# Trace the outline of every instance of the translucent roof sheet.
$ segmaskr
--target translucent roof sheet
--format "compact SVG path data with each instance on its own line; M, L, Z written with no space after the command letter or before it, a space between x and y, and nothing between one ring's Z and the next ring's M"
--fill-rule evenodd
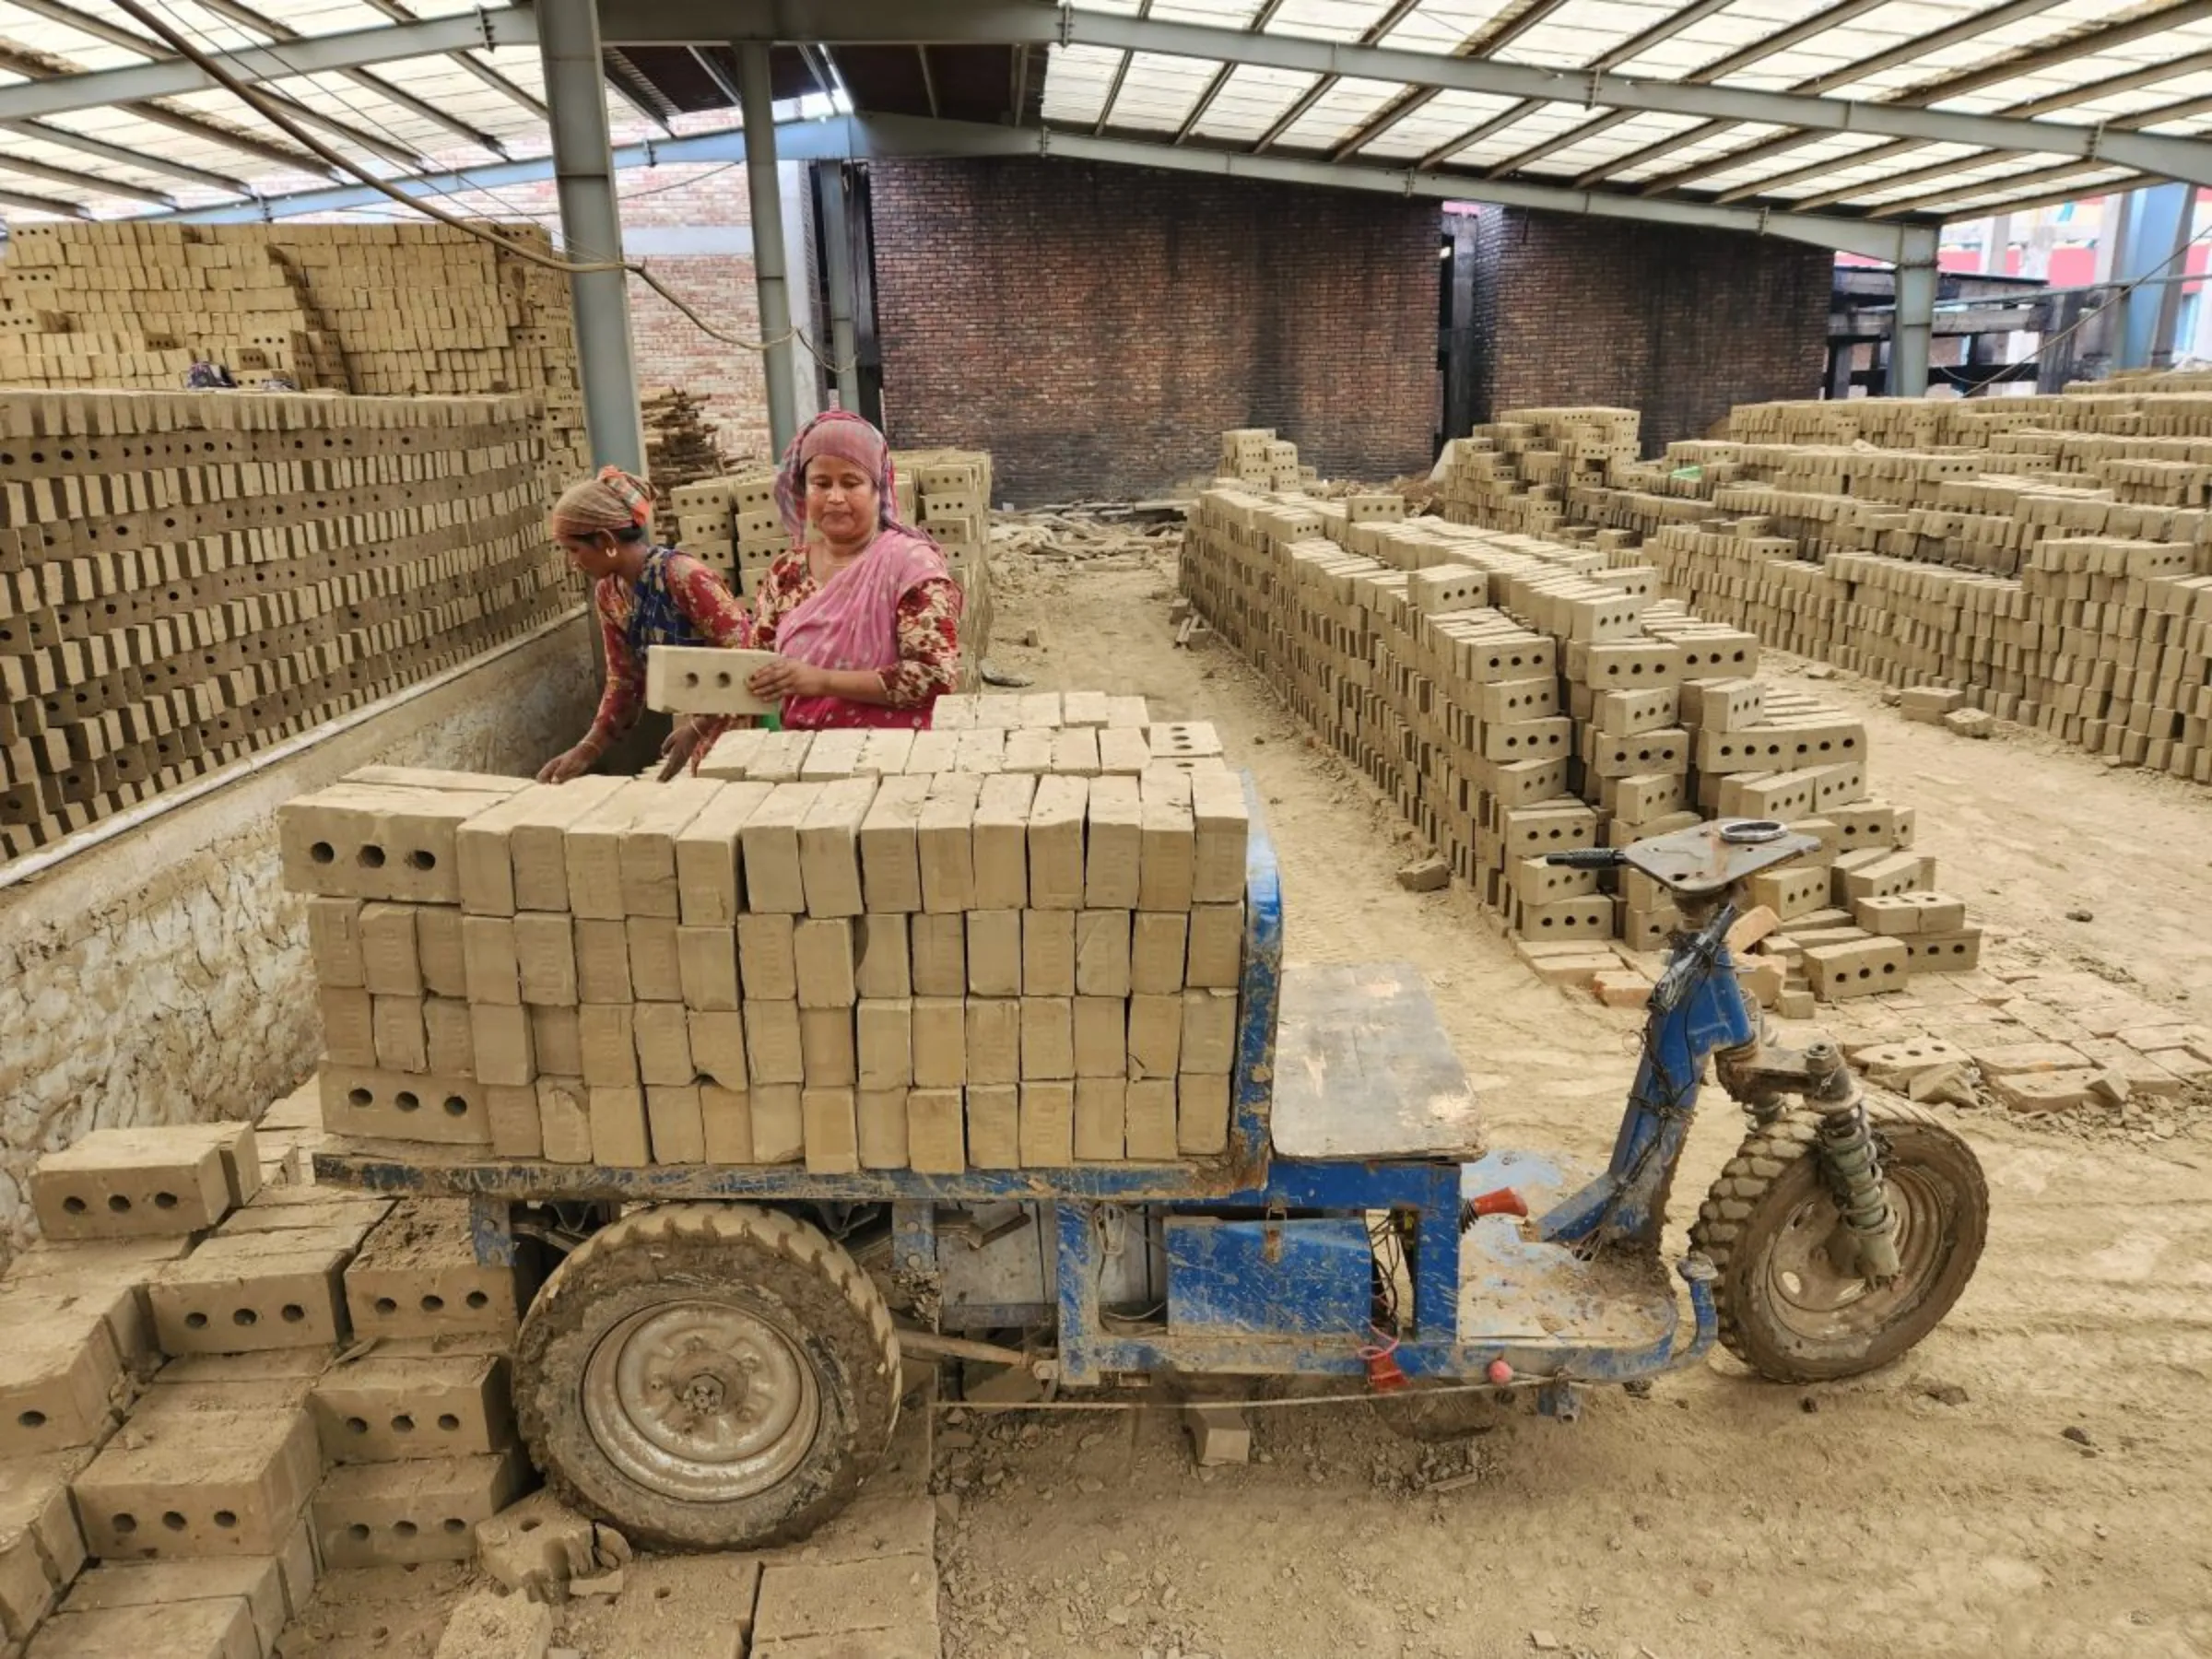
M2212 137L2212 112L2185 106L2212 97L2212 23L2191 0L2059 0L2030 9L2009 0L1891 0L1862 7L1824 0L1418 0L1408 7L1356 0L1283 0L1270 13L1243 0L1158 0L1141 15L1248 31L1264 16L1263 33L1564 71L1849 100L2169 135ZM2006 187L2039 189L2071 159L2083 190L2151 181L2131 168L2061 153L1786 126L1679 112L1614 108L1588 100L1507 95L1245 65L1231 73L1188 136L1195 141L1389 166L1438 167L1619 188L1641 185L1706 199L1815 202L1837 213L1945 212L2005 199ZM1054 50L1045 92L1045 120L1098 124L1103 89L1120 76L1120 92L1104 125L1139 138L1177 130L1222 60L1076 46ZM1135 0L1073 0L1077 10L1136 14Z
M1049 126L1393 168L1437 168L1685 197L1792 204L1848 215L1969 212L2017 192L2095 191L2147 177L2113 160L2084 159L2077 135L2052 150L2024 140L1995 150L1925 132L1902 139L1742 119L1773 112L1712 103L1731 89L1886 103L1950 114L2030 117L2053 127L2212 139L2212 21L2196 0L1073 0L1074 13L1299 43L1324 41L1553 72L1560 79L1497 91L1259 63L1209 41L1210 56L1167 39L1052 46L1041 95ZM0 151L0 194L113 217L309 189L328 181L320 164L233 94L207 88L144 107L78 109L10 129ZM317 135L381 177L546 154L537 51L522 46L406 58L360 70L279 76L267 88L311 115ZM288 41L386 27L398 11L422 19L472 15L473 0L148 0L173 27L214 51L259 46L283 62ZM0 88L46 75L127 68L168 53L109 0L0 0ZM1634 84L1670 83L1705 111L1641 109ZM651 132L610 88L609 121L622 142ZM1586 71L1632 83L1584 87ZM6 218L40 217L10 203Z
M160 100L153 110L111 104L41 116L32 130L10 129L0 146L0 191L66 204L102 218L234 203L249 193L275 196L331 182L322 163L241 100L217 88ZM536 48L517 46L397 60L358 70L278 76L261 83L316 135L367 170L382 177L478 165L500 158L543 156L549 145L541 117L459 61L463 55L540 104L545 91ZM41 65L59 73L125 69L172 54L109 0L64 0L77 20L0 0L0 87L41 77L22 71ZM283 62L288 41L388 26L394 18L361 0L252 0L266 30L190 0L148 0L161 18L195 44L216 53L259 47ZM404 0L406 12L421 20L473 13L469 0ZM609 91L609 120L630 135L641 135L635 112ZM5 218L27 222L52 216L9 206ZM115 149L146 159L142 166L123 163ZM102 184L128 186L142 194L114 194Z

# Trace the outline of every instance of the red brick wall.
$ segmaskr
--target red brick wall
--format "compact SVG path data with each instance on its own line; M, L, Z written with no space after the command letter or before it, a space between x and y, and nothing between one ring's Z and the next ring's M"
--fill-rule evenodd
M875 163L870 171L886 424L898 445L968 444L993 452L1000 498L1018 503L1148 495L1214 469L1223 428L1274 426L1325 474L1386 477L1430 465L1437 419L1438 208L1399 198L1188 176L1118 166L1013 159Z
M1735 403L1820 394L1834 257L1826 251L1779 240L1486 207L1477 212L1476 307L1480 336L1477 402L1479 419L1512 407L1592 404L1641 408L1647 453L1676 439L1700 436Z

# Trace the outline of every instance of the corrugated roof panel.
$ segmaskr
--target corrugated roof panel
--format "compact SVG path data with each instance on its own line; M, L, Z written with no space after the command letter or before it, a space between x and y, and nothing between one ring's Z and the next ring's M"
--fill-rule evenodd
M1558 67L1580 67L1680 10L1678 0L1571 0L1496 51L1498 60Z
M1110 49L1080 45L1064 46L1055 44L1050 48L1042 106L1044 120L1095 125L1112 79L1125 54Z
M1596 115L1609 112L1603 107L1589 111L1579 104L1553 102L1537 105L1521 119L1448 158L1445 165L1458 167L1488 167L1506 159L1559 135Z
M1330 148L1349 136L1382 108L1406 89L1402 83L1346 77L1330 88L1277 141L1286 147Z
M1219 65L1210 61L1144 53L1133 53L1120 94L1106 117L1110 127L1173 131L1185 119Z
M1676 147L1610 176L1615 182L1634 182L1666 175L1712 159L1720 155L1776 135L1783 129L1765 124L1737 124L1719 129L1705 137Z
M1696 124L1695 118L1648 113L1605 128L1531 164L1530 172L1572 176L1628 154Z
M1463 92L1443 92L1400 119L1359 152L1365 157L1382 159L1418 158L1502 112L1521 100L1503 97Z
M1430 0L1404 18L1378 44L1395 49L1449 54L1458 52L1465 42L1478 36L1516 9L1522 0Z
M1259 12L1258 0L1154 0L1149 15L1158 19L1241 29L1248 28Z
M1358 41L1388 13L1387 0L1285 0L1267 28L1270 33L1343 41Z
M1318 78L1311 74L1242 65L1231 72L1205 115L1194 130L1200 136L1255 143Z

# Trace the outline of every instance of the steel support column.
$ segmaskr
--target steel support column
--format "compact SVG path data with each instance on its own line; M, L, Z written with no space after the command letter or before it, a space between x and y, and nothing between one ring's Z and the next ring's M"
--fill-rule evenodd
M602 77L602 56L594 0L539 0L536 15L565 254L579 263L620 259L621 232ZM613 465L641 475L644 449L633 359L627 274L615 270L570 276L587 430L594 465Z
M2119 249L2115 279L2125 284L2162 274L2188 238L2195 188L2176 183L2134 192L2123 246ZM2147 285L2126 293L2119 306L2120 349L2116 368L2157 367L2163 323L2163 347L2170 357L2171 347L2171 305L2178 303L2178 289Z
M846 168L841 163L820 163L816 171L820 218L820 235L830 319L832 370L840 407L857 412L859 404L853 253L848 218Z
M762 338L770 343L763 356L771 442L779 455L796 431L796 384L782 212L774 134L770 46L758 42L736 45L743 129L746 140L747 179L754 239L758 311Z
M1920 397L1927 393L1932 358L1934 316L1937 288L1937 233L1933 228L1907 228L1896 269L1896 316L1891 346L1888 392L1895 395Z

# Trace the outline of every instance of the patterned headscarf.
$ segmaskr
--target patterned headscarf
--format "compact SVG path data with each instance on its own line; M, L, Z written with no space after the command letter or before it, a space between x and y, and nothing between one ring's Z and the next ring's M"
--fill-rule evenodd
M879 430L859 415L846 410L830 410L815 418L794 437L780 464L774 492L782 523L794 537L803 542L806 535L805 472L807 462L825 455L846 461L860 468L875 482L878 496L878 529L896 529L919 535L896 518L895 473L887 440Z
M548 517L553 534L559 536L586 537L604 533L619 534L633 527L649 528L653 510L653 488L645 480L608 465L594 479L571 487L559 498Z
M226 366L209 361L195 361L186 369L183 383L186 390L235 389L236 383Z

